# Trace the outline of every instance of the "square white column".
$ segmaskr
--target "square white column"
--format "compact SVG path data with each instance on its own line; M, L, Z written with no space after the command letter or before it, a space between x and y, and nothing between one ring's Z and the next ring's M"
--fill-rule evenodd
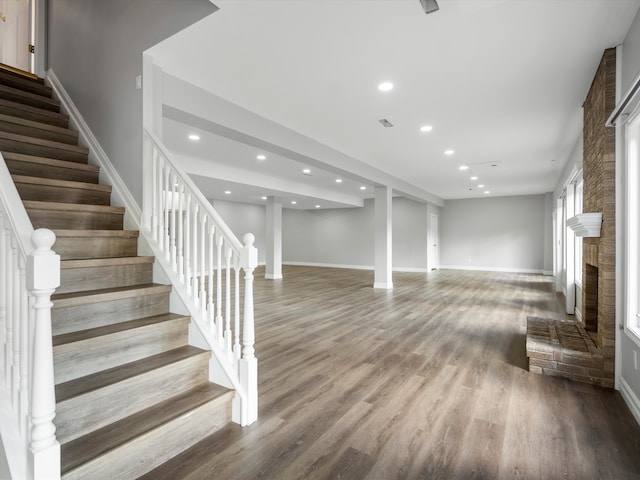
M266 204L266 264L265 279L282 279L282 204L273 197L268 197Z
M375 187L375 261L374 288L387 289L393 289L392 276L392 189L388 187Z

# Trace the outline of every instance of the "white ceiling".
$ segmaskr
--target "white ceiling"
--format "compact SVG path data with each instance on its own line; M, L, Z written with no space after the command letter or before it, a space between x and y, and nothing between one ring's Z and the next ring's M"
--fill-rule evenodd
M479 197L487 188L493 196L535 194L552 191L580 133L583 102L604 49L621 43L640 5L640 0L439 0L440 11L425 16L418 0L213 0L220 10L151 49L157 63L167 72L223 98L444 199ZM198 148L183 140L190 127L172 120L165 120L165 142L179 156L259 174L256 178L236 200L254 202L260 195L276 194L286 199L309 192L307 205L354 206L344 195L366 198L375 182L370 183L365 194L356 189L363 183L359 174L337 186L330 166L325 173L316 168L312 178L299 175L304 165L268 152L269 160L256 164L256 149L205 131ZM210 198L223 198L224 180L203 182L201 173L198 180ZM297 188L273 189L272 179L282 177ZM377 90L378 83L391 80L396 88L385 94ZM386 117L395 127L386 129L377 122ZM431 133L420 133L420 125L433 125ZM445 149L455 149L454 156L444 156ZM331 191L342 197L331 203ZM465 173L458 169L462 164L470 167Z

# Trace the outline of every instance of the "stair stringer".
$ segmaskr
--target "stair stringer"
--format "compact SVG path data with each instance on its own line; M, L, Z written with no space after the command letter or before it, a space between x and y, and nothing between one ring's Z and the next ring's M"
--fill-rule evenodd
M217 346L207 327L199 320L201 313L189 307L189 294L173 278L172 266L164 259L164 254L154 248L151 233L142 226L142 212L140 207L77 108L57 77L53 69L48 69L46 81L53 91L53 97L60 102L61 111L69 116L69 126L79 132L78 144L89 148L88 163L100 167L100 183L112 186L111 205L125 207L124 229L139 230L138 247L139 255L153 255L156 260L153 267L153 282L171 284L170 307L173 312L192 316L189 326L188 343L193 346L213 352L209 364L209 380L213 383L235 390L235 397L232 405L232 421L243 424L240 410L246 402L247 396L239 382L237 370Z

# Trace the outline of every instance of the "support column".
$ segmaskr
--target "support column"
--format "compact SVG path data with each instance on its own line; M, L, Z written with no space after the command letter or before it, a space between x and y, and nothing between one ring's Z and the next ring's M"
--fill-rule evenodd
M282 203L274 197L268 197L266 204L266 266L265 279L282 279Z
M393 289L392 276L392 188L383 186L375 188L375 263L374 288L385 289Z

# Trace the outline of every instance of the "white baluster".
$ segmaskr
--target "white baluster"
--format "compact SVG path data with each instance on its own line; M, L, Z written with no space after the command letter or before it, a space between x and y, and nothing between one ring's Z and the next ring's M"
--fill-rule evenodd
M253 245L255 239L254 235L247 233L243 238L245 244L241 253L241 264L245 274L244 311L242 341L243 348L242 357L239 362L239 380L246 393L247 397L241 409L241 416L240 423L245 426L257 420L258 403L257 386L257 361L254 348L255 336L253 296L253 272L257 264L257 250Z
M185 283L187 295L191 293L192 286L191 283L191 276L190 251L191 227L191 195L192 194L188 193L186 198L185 229L184 249L185 249L184 261L185 265L185 277L186 275Z
M225 297L225 334L224 332L226 356L231 359L232 355L232 338L230 322L231 322L231 283L230 278L231 268L230 259L231 261L232 250L229 245L226 249L226 274Z
M234 267L235 273L235 297L234 301L235 307L234 318L235 316L234 327L234 345L233 349L234 353L234 367L237 368L237 362L240 358L241 354L240 345L240 262L239 258L236 254Z
M216 287L217 309L216 320L218 341L223 345L223 327L224 329L222 314L222 270L222 252L223 238L221 233L216 237L217 255L217 278Z
M180 281L184 284L184 267L183 234L184 236L183 227L183 211L185 207L184 202L184 186L181 182L178 191L179 199L178 222L178 228L177 239L178 243L177 250L177 266L179 274Z
M26 262L24 257L20 257L20 322L21 326L20 330L21 344L20 379L19 412L19 416L21 424L21 433L25 439L28 431L29 407L29 345L30 341L29 318L29 299L26 282Z
M11 386L12 396L12 404L15 412L19 410L20 375L21 371L20 365L21 361L21 317L20 264L20 253L16 236L12 240L13 264L13 269L12 273L13 277L12 283L13 299L13 343L12 382Z
M158 177L156 181L158 186L158 235L157 240L160 250L165 254L165 239L166 229L164 221L165 217L164 213L165 209L165 198L163 186L164 182L164 159L160 158L158 162Z
M205 256L206 250L206 229L207 215L203 210L201 217L200 240L200 295L199 295L201 315L204 320L206 317L206 298L205 285L206 273L205 269L206 265L206 260Z
M32 241L36 248L27 260L27 288L35 297L35 327L33 351L31 410L31 439L29 447L29 466L31 478L59 478L59 474L55 473L60 471L60 447L55 435L56 428L53 422L55 415L55 397L51 317L52 304L50 298L60 282L60 257L50 250L56 238L50 230L40 229L33 232Z
M213 297L214 273L214 252L215 234L216 230L212 221L209 231L208 243L209 251L209 267L207 289L208 287L208 305L207 309L208 315L207 319L210 328L213 333L217 332L215 329L214 314L215 316Z
M170 225L170 255L171 265L173 272L177 272L177 261L176 238L176 193L177 195L176 186L177 176L174 174L172 174L170 179L171 191L171 204L170 209L171 214Z
M13 302L13 289L14 287L12 279L13 271L14 267L13 263L12 242L12 237L9 230L5 228L5 244L6 248L3 254L5 258L6 269L4 273L4 283L6 291L6 325L5 374L5 382L7 386L12 385L11 380L13 353L13 317L14 313Z
M198 228L199 206L196 202L194 206L192 228L192 239L193 243L192 248L192 284L193 282L192 298L193 304L197 306L199 288L198 281Z
M152 146L152 174L151 176L152 192L151 225L153 237L155 241L158 241L158 186L157 182L158 174L158 151Z
M170 209L171 207L169 199L170 166L166 163L164 164L163 191L163 221L164 225L163 234L163 250L165 254L166 261L170 261L171 256L170 247Z

